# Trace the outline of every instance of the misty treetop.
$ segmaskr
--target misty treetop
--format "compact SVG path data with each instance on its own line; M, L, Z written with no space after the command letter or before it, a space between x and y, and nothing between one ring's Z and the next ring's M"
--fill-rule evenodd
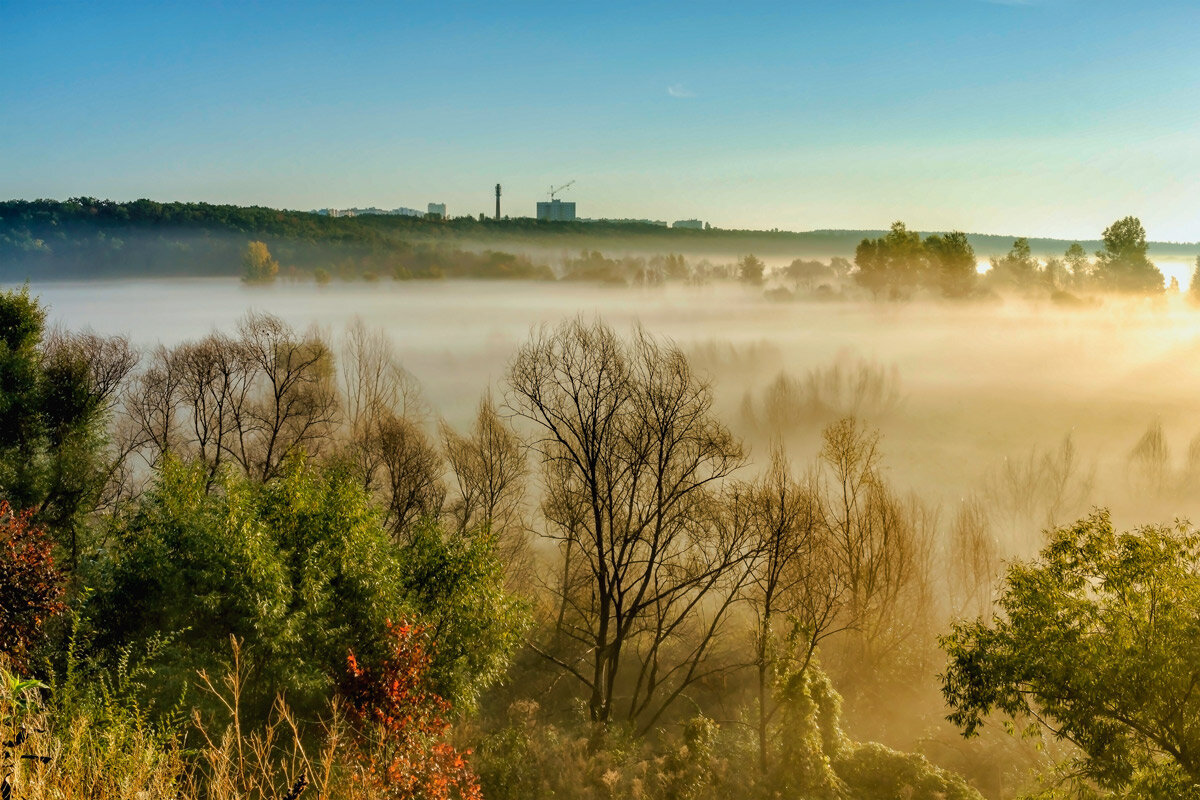
M1149 259L1145 230L1137 218L1130 216L1115 222L1103 232L1104 249L1096 253L1097 261L1095 276L1101 283L1114 290L1130 292L1157 292L1163 289L1163 275Z
M279 270L278 261L272 257L266 244L260 241L253 241L248 244L243 256L243 280L249 283L260 283L269 282L275 279Z
M1137 217L1125 217L1104 230L1103 249L1096 252L1096 262L1090 262L1081 244L1073 242L1060 258L1051 258L1042 263L1034 255L1028 238L1016 238L1007 254L990 260L990 270L978 276L976 255L965 233L931 234L924 239L897 221L885 237L862 240L856 251L854 280L877 298L906 299L922 288L950 298L964 298L990 290L1029 295L1044 294L1059 300L1069 300L1072 292L1085 293L1100 291L1157 295L1165 289L1163 275L1149 259L1145 232Z

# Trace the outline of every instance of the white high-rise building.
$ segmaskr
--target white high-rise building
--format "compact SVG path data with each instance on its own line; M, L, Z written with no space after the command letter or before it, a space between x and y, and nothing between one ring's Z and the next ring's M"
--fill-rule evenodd
M576 217L576 202L566 202L554 199L549 202L537 202L537 219L548 221L574 221Z

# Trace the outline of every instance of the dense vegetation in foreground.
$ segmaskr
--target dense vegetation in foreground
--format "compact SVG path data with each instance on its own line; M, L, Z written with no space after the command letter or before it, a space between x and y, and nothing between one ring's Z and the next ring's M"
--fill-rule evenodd
M996 508L978 498L947 514L890 482L879 432L837 404L845 382L814 379L788 416L819 431L820 446L799 470L779 443L759 463L714 411L711 387L682 350L639 329L624 337L601 323L575 320L535 331L509 363L499 396L485 395L468 431L437 422L385 337L356 324L335 344L264 314L248 314L236 329L140 354L121 339L46 330L38 300L13 291L0 295L0 512L0 730L5 784L13 797L356 798L825 798L957 800L1035 792L1044 797L1187 797L1195 794L1200 537L1184 525L1118 534L1102 511L1050 532L1040 555L1004 568L988 526ZM1019 500L1060 509L1075 480L1069 447L1037 463ZM858 408L888 401L887 383L853 380ZM782 394L760 408L763 421L784 406Z

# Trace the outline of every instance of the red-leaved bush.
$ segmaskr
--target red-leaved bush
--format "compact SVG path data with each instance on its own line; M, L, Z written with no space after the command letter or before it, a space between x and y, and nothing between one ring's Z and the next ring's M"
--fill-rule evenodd
M46 620L66 609L61 599L64 591L62 576L53 563L51 543L43 530L33 524L31 511L14 513L7 501L0 501L0 654L16 667L25 668L29 648L40 638Z
M444 740L450 725L444 718L451 705L427 687L431 656L426 645L426 628L406 622L388 625L388 636L391 643L389 655L378 665L365 666L350 652L343 690L357 743L355 754L358 779L370 793L406 800L482 800L478 779L466 760L469 751L461 753Z

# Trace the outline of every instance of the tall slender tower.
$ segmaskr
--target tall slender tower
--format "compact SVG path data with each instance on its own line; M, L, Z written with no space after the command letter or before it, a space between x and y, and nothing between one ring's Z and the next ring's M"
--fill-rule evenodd
M495 220L500 221L500 212L501 185L497 182L495 189L496 204L495 209Z

